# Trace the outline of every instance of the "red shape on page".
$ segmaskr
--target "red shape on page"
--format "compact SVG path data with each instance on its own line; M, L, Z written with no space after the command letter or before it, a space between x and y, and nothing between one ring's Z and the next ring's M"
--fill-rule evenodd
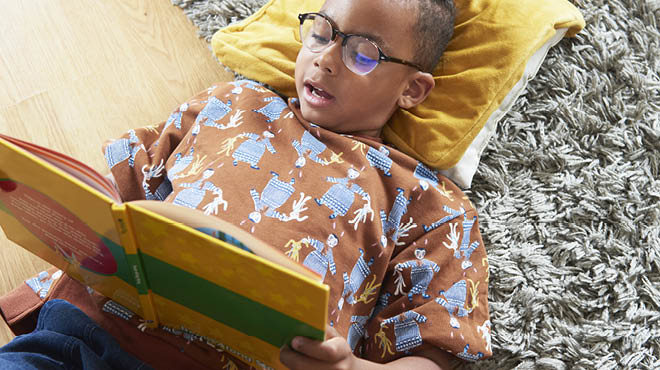
M8 180L1 180L0 183L0 190L1 190L5 192L11 192L17 189L17 185L14 181Z
M3 180L0 184L0 200L16 219L35 236L70 262L97 273L109 275L117 272L117 264L110 250L93 230L79 218L59 203L40 192L24 184L11 181Z

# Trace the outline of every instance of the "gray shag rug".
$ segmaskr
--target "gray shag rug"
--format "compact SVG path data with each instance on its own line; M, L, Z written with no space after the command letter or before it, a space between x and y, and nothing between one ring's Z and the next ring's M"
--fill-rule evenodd
M660 2L656 0L572 0L586 19L586 28L573 39L565 39L550 51L541 69L512 109L500 123L484 154L469 195L480 213L481 229L489 254L493 358L470 367L483 369L660 369L660 153ZM264 4L265 0L173 0L200 30L199 34L208 41L216 30L251 14Z

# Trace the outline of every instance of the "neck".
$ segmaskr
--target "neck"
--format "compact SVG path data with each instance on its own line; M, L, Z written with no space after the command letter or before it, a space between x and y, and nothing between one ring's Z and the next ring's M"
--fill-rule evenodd
M347 133L349 135L360 137L364 137L373 139L380 140L381 135L382 131L382 127L381 129L371 130L359 131Z

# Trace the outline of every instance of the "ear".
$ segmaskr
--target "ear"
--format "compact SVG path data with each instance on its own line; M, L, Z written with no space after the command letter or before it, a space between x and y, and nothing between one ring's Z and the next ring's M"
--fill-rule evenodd
M416 71L409 79L407 85L397 101L400 108L407 109L413 108L424 101L435 85L434 77L429 73L420 71Z

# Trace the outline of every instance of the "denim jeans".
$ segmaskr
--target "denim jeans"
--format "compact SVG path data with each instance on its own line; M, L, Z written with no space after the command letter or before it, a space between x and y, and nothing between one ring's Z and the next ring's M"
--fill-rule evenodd
M39 313L37 326L33 332L15 337L11 342L0 348L0 369L18 369L22 370L31 369L45 370L56 369L60 370L87 369L99 370L112 369L151 369L151 367L143 363L131 355L123 351L115 340L78 308L63 300L57 299L46 302Z

